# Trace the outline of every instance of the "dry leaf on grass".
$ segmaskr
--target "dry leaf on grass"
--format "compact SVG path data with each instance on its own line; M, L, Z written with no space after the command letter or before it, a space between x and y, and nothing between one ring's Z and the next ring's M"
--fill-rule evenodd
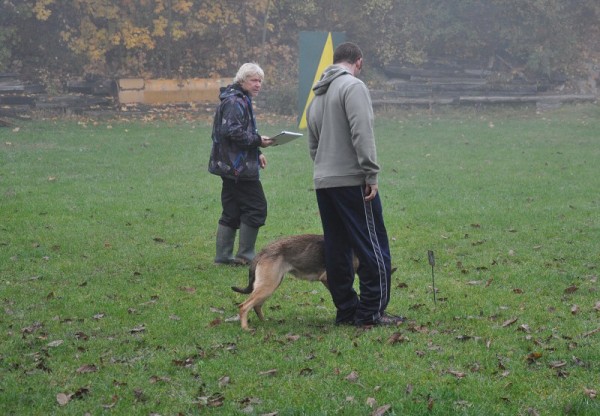
M370 415L373 416L382 416L386 414L389 409L391 409L391 405L384 405L379 407Z
M47 344L47 346L51 348L53 347L57 347L63 344L64 341L62 340L56 340Z
M526 356L526 361L530 364L534 363L535 362L542 357L542 353L540 352L532 352Z
M410 340L399 332L395 332L388 338L387 343L387 344L392 345L402 343L409 341Z
M582 337L587 337L597 333L600 332L600 327L591 331L585 332L587 333L582 334Z
M138 326L137 326L131 329L130 332L132 334L140 333L145 331L145 325L143 324Z
M226 386L230 383L230 377L228 376L224 376L220 378L218 383L221 388L225 387Z
M357 372L356 371L352 371L349 375L345 377L346 380L350 382L354 382L358 381L359 376Z
M518 318L514 317L516 318L513 318L509 319L504 322L503 321L502 327L507 327L517 322Z
M88 364L80 367L76 370L76 373L81 374L86 373L90 373L97 372L98 370L96 366L92 364Z
M219 325L223 322L222 321L220 318L216 318L209 323L209 327L214 327Z
M594 399L597 397L597 391L593 389L589 389L584 387L584 394L589 397L589 398Z
M90 390L84 387L79 389L76 392L68 394L66 393L61 393L57 394L56 398L58 403L60 406L64 406L69 403L72 399L80 399L84 397L85 395L89 394Z
M58 395L57 393L56 399L58 403L60 406L64 406L69 403L69 402L71 399L71 395L68 395L64 393L59 393Z
M571 285L573 286L567 287L564 291L564 293L569 294L571 294L575 292L579 289L576 285Z
M168 377L166 376L153 376L151 377L150 378L150 383L153 384L160 382L169 382L172 380Z
M118 397L117 395L113 395L111 398L111 402L107 404L104 404L103 403L102 408L106 409L110 409L114 407L117 403L118 401Z

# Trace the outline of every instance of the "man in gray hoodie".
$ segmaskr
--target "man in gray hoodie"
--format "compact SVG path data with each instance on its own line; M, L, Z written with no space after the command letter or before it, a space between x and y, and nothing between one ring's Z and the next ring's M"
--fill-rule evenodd
M378 190L378 177L379 169L373 127L373 113L370 94L365 84L357 78L362 68L364 58L358 45L348 42L338 46L334 53L334 63L325 70L313 89L315 96L307 111L308 138L310 155L314 163L313 177L324 235L327 278L333 301L337 309L336 323L362 326L377 325L397 325L403 322L404 318L384 313L390 300L391 278L391 258L388 238L383 219L381 202ZM361 263L356 271L359 277L360 296L353 288L355 271L352 260L354 252Z

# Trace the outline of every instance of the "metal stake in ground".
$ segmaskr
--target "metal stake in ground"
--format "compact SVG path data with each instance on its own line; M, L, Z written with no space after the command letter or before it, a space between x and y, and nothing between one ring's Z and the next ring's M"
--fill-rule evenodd
M428 250L428 260L431 267L432 276L432 280L433 294L434 304L436 304L436 292L435 283L434 272L435 260L434 253L432 250Z

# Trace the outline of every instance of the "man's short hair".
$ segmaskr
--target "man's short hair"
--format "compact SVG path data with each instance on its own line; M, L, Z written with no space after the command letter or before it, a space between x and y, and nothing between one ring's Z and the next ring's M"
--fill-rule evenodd
M335 49L333 59L334 64L345 62L352 64L356 63L359 59L363 57L361 49L355 44L351 42L346 42L341 44Z
M258 64L254 63L244 63L239 69L234 79L234 83L242 83L251 77L258 75L262 79L264 79L264 72Z

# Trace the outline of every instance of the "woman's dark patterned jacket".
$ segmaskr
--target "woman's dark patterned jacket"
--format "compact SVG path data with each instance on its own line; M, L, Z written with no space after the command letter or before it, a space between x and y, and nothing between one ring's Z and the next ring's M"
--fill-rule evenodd
M259 180L259 161L261 138L256 127L255 119L253 113L251 99L241 88L237 83L221 89L219 97L221 102L216 111L213 124L212 135L212 147L208 169L210 173L235 180Z

